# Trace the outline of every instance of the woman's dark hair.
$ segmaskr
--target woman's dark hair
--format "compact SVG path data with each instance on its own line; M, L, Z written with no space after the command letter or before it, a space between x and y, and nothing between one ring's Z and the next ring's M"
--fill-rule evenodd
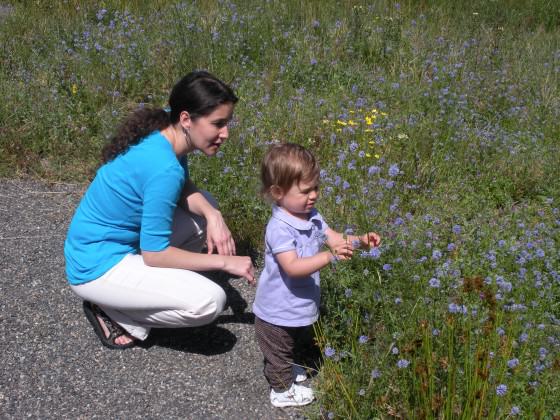
M230 87L206 71L196 71L188 74L175 84L169 98L170 112L161 109L147 108L136 110L123 121L110 141L102 150L102 157L103 163L107 163L119 155L127 151L129 147L138 143L145 137L154 131L164 129L170 125L178 122L182 111L187 111L192 120L211 114L219 105L226 103L234 104L239 100Z

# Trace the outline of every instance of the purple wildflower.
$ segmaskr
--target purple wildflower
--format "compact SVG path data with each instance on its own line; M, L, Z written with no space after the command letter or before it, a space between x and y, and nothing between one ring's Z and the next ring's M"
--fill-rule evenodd
M390 177L394 177L398 175L400 172L400 171L397 164L392 164L389 169L389 175Z
M507 363L508 367L513 369L514 368L519 365L519 359L517 358L512 358L514 359L510 359Z
M368 168L368 174L369 176L374 175L380 173L380 169L379 167L374 165Z
M519 415L521 411L519 407L517 406L512 406L511 411L510 409L510 414L511 416L515 416Z
M496 387L496 394L501 397L505 396L507 392L507 385L503 384L501 384Z
M401 369L408 367L410 363L411 362L405 359L400 359L397 363L397 367Z
M433 288L439 288L440 286L440 281L436 278L431 278L429 281L429 286Z
M451 313L459 313L466 314L469 312L468 311L465 305L459 305L454 303L450 303L448 306L448 311Z
M367 258L378 259L381 255L381 251L378 249L380 248L372 248L372 249L368 251L364 251L361 253L361 257L363 258Z

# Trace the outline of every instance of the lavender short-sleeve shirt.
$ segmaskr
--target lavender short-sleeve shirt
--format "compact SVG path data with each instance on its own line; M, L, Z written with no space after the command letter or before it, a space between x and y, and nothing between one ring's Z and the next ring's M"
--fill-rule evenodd
M299 258L313 256L319 252L326 238L327 224L317 210L313 208L308 220L302 220L291 215L277 206L273 206L272 216L267 226L265 240L265 265L259 279L253 309L254 314L265 321L279 326L296 327L312 325L317 319L320 300L320 285L319 270L306 277L291 278L282 270L276 259L276 254L288 251L295 250Z

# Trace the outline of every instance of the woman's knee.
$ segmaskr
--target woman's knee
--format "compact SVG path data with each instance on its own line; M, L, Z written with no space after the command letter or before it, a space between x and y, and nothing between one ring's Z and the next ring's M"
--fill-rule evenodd
M192 318L196 318L197 322L201 325L207 324L213 322L218 316L225 309L227 297L223 289L220 287L214 284L214 287L209 290L206 298L201 301L199 306L194 310L186 311L185 315Z
M216 289L213 294L212 297L214 304L214 319L222 312L223 312L226 306L226 303L227 297L224 290L220 287L216 285Z

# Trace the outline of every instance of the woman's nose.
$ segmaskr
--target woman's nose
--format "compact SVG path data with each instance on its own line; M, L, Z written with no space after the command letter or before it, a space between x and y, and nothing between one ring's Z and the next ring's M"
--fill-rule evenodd
M220 133L219 134L221 138L226 139L229 137L229 130L228 125L226 125L220 129Z

